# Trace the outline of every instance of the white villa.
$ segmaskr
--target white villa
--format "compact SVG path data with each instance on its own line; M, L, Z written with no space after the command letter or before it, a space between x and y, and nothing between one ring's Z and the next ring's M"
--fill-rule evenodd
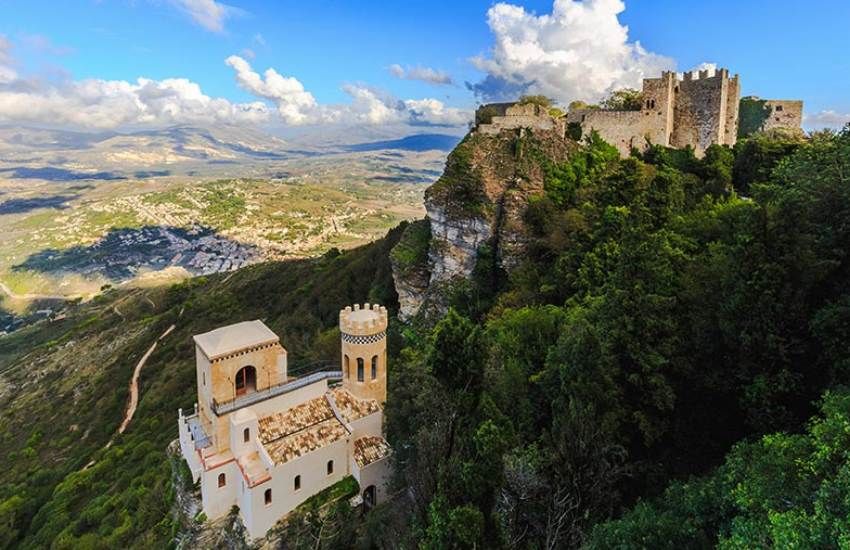
M195 336L198 400L191 415L178 411L180 448L196 482L200 478L203 510L209 519L221 518L236 505L251 538L263 537L272 526L306 499L350 475L358 481L365 510L385 498L390 448L383 436L383 407L386 397L386 330L388 321L387 308L366 304L346 308L340 312L342 357L341 370L318 372L297 379L287 375L287 353L274 333L259 320L238 323Z

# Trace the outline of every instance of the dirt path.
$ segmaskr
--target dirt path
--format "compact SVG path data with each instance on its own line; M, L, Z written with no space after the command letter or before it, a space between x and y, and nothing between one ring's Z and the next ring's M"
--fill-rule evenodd
M173 323L151 346L142 357L137 364L130 382L130 395L126 411L125 416L118 430L118 434L123 433L131 421L137 408L139 396L138 381L141 371L150 355L155 351L157 344L175 329L175 325Z

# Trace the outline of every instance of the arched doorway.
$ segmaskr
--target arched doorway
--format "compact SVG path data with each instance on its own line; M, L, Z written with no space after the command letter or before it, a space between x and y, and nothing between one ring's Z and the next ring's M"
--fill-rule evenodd
M246 366L239 370L236 375L235 384L236 395L239 396L256 391L256 369L252 366Z
M375 506L376 502L376 488L374 485L370 485L364 490L362 495L363 501L364 512L368 512L370 510Z

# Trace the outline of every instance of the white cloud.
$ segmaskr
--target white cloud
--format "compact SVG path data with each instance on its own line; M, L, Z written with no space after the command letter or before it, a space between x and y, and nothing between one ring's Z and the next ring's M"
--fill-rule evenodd
M488 10L488 23L496 41L489 55L472 58L472 63L487 74L483 81L469 86L476 94L486 99L510 99L523 92L543 94L565 103L575 99L596 101L612 90L623 87L640 87L641 79L674 68L673 60L647 51L636 41L629 41L628 28L620 23L618 15L626 8L622 0L555 0L551 14L537 15L526 11L522 7L500 2Z
M36 80L16 79L0 84L0 122L31 123L69 126L82 128L105 129L140 125L161 126L174 124L255 123L267 121L270 115L267 105L259 101L239 104L205 95L197 83L181 78L158 80L139 78L135 82L93 79L49 84Z
M245 59L238 56L232 55L224 61L236 71L236 78L239 86L254 95L274 102L282 119L288 124L304 124L311 121L317 111L318 105L312 94L306 91L300 81L293 77L284 77L272 68L266 70L263 77L253 70L250 65Z
M237 13L241 10L214 0L170 0L173 5L182 11L199 25L207 30L214 32L223 32L225 21Z
M393 64L388 69L392 75L400 79L413 80L417 80L436 85L452 85L453 81L450 75L442 71L427 67L418 66L405 68L398 64Z
M230 56L225 62L236 71L236 79L239 86L253 95L274 102L284 123L294 125L339 123L378 124L399 123L441 125L463 125L472 117L469 111L445 106L441 101L431 98L401 101L389 95L362 85L346 84L342 89L351 99L350 103L335 105L321 105L297 78L283 76L271 67L261 75L253 70L248 61L238 56Z
M850 123L850 113L840 113L833 110L824 110L811 114L806 114L803 119L803 126L808 129L815 130L826 128L839 129Z
M13 67L13 61L11 53L12 48L12 44L5 35L0 34L0 84L11 82L17 78L17 73Z

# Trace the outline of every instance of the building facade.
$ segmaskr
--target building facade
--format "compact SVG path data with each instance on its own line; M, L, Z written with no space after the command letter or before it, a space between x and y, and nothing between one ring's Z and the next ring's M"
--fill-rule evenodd
M478 109L498 110L500 116L493 116L491 122L477 125L477 131L484 134L497 133L504 129L526 128L543 129L578 128L582 138L595 131L607 142L615 146L623 156L629 156L633 148L642 151L653 144L677 148L692 147L697 157L702 157L709 146L716 144L733 146L739 136L740 82L738 75L730 76L728 69L719 69L712 74L708 70L684 73L681 79L675 72L663 72L660 78L643 79L641 108L634 110L612 110L593 108L571 110L562 121L552 118L547 110L528 111L530 106L495 104ZM803 101L763 100L770 112L756 129L762 131L778 128L801 129Z
M238 323L195 336L198 400L191 415L178 410L179 440L182 454L196 481L200 480L203 510L209 519L220 518L236 506L251 538L261 538L279 520L311 496L351 475L360 483L362 504L366 509L385 499L391 449L383 436L383 405L386 399L386 332L388 320L386 308L376 305L347 307L340 312L341 348L341 370L319 371L303 377L293 377L288 374L287 355L277 336L259 320Z

